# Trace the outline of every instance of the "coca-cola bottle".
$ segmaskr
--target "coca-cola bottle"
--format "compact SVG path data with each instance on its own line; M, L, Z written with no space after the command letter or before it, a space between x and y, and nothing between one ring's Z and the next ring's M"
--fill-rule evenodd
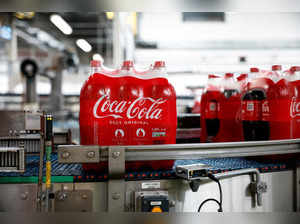
M292 138L300 138L300 124L299 126L300 120L300 94L299 96L300 90L300 66L294 66L290 68L290 69L288 77L289 85L289 90L291 102L290 105L290 109L291 129L291 134Z
M268 121L262 119L262 107L265 114L267 114L269 110L268 101L269 88L273 86L274 82L269 78L261 75L258 68L251 68L248 75L249 81L247 85L247 89L246 93L242 97L242 110L241 116L243 127L243 131L244 139L247 141L264 140L268 140L270 135L270 126Z
M287 139L291 138L291 124L290 126L291 121L289 113L290 113L291 96L290 89L287 77L287 73L282 71L282 65L272 65L273 80L275 81L274 90L270 95L269 106L270 114L269 118L270 124L270 139L273 140L283 139Z
M242 141L242 132L241 130L242 126L240 121L238 118L241 102L240 98L240 94L238 84L234 79L234 73L226 73L223 78L221 90L221 95L219 105L218 117L220 121L220 127L219 132L216 138L216 141L221 142Z
M107 73L102 69L97 73L91 75L84 85L81 91L80 102L80 124L81 144L94 145L136 145L169 144L176 142L176 129L177 125L176 102L176 95L174 89L170 84L165 76L165 67L163 62L156 63L150 75L135 72L134 66L132 61L125 61L120 69L115 72ZM138 169L144 167L159 169L172 167L173 161L158 162L134 162L126 163L126 169ZM103 168L107 164L98 164L99 169ZM85 164L84 168L91 168ZM89 126L86 130L85 126Z
M237 77L238 86L239 88L239 92L242 94L246 91L247 87L248 78L248 74L244 73L243 74L239 74L241 75Z
M219 104L221 95L219 83L220 81L220 77L216 75L212 74L208 75L208 81L207 86L203 93L201 97L201 117L200 121L201 129L201 134L200 141L203 142L212 142L217 135L219 131L220 125L220 121L218 116Z

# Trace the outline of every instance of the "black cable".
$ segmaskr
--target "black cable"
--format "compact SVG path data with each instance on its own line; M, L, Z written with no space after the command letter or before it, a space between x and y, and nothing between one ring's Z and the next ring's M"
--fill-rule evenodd
M219 206L218 212L223 212L222 204L223 202L223 195L221 186L220 182L213 174L209 173L208 176L211 180L215 181L218 185L220 194L220 198L219 201L213 198L209 198L203 201L200 205L198 209L198 212L200 212L202 207L203 207L203 205L209 201L213 201L217 203Z
M213 198L209 198L205 200L200 204L200 205L198 209L198 212L200 212L202 207L203 207L204 204L210 201L212 201L216 202L219 206L219 210L217 211L222 212L220 211L221 209L221 205L219 201Z

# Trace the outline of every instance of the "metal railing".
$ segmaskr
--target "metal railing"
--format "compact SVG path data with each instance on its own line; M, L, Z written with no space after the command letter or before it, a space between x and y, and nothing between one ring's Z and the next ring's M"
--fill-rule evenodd
M94 146L72 145L62 145L58 147L58 158L60 163L96 163L100 161L107 161L109 156L108 154L109 148L113 148L117 151L125 151L125 161L159 160L195 159L211 158L240 157L270 155L283 154L300 153L300 139L291 139L289 140L259 141L243 142L213 143L187 144L157 145L118 146Z

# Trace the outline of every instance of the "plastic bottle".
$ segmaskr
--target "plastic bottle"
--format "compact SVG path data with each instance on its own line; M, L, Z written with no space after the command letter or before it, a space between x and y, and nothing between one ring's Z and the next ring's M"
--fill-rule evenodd
M249 141L268 140L270 135L269 114L269 108L268 101L270 97L270 89L272 89L275 83L268 77L261 75L258 68L251 68L248 77L249 77L249 81L247 85L247 91L242 97L242 108L241 115L243 127L244 140ZM263 120L263 112L265 118Z
M201 116L200 120L201 132L200 141L203 142L213 142L219 131L220 125L220 121L218 116L220 97L221 97L220 86L220 76L209 74L208 77L207 87L201 97Z
M220 120L220 129L215 141L221 142L225 142L242 141L242 126L238 116L240 112L241 103L240 98L240 94L238 84L235 80L233 73L225 73L222 84L220 101L219 106L218 117Z
M141 145L164 144L176 143L176 129L177 125L176 102L176 95L174 89L168 82L163 73L161 77L153 75L166 70L164 66L159 66L153 70L152 76L148 76L144 74L137 74L134 69L134 65L132 61L124 61L122 67L118 70L118 74L104 73L100 68L100 72L91 75L82 88L80 99L80 114L81 144L92 145ZM172 169L173 161L158 162L152 161L142 162L132 162L126 163L126 170L133 170L146 168L161 169ZM84 165L84 168L88 170L93 169L100 170L108 164L101 163L96 166ZM88 122L89 132L84 128Z

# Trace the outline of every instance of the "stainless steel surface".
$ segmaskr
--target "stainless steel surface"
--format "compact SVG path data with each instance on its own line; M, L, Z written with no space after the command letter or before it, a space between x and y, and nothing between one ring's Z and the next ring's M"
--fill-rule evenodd
M244 175L254 174L256 178L255 178L254 182L251 183L252 189L251 188L253 195L257 195L257 205L260 206L262 205L262 193L265 193L267 188L267 187L264 182L261 181L261 179L259 171L256 169L243 169L241 170L237 170L224 173L216 174L215 177L219 179L237 176Z
M0 172L24 172L25 170L25 163L24 148L20 147L0 147Z
M55 208L55 212L92 212L93 210L93 192L90 190L63 190L65 189L58 191L55 192L55 204L54 202Z
M125 150L125 161L156 160L197 159L208 158L241 157L251 156L270 155L279 154L300 153L300 139L293 139L289 140L262 141L244 142L216 143L186 144L158 145L125 146L117 146L113 147L121 150ZM66 146L58 146L58 158L60 163L84 163L88 161L91 162L91 161L84 152L91 149L97 151L97 150L101 152L93 161L97 162L100 160L105 162L108 158L108 151L109 147L105 146L93 146L71 145ZM64 158L63 155L68 152L69 154L68 158Z
M39 131L41 128L41 124L40 119L41 121L41 115L43 114L36 112L27 112L26 110L25 115L25 130L34 130Z
M36 208L36 201L35 203L36 197L37 188L36 184L0 184L0 212L34 212Z
M49 103L50 108L49 108L52 113L54 114L58 114L63 110L64 100L62 92L63 74L64 65L64 61L63 57L57 57L55 63L55 68L54 73L55 71L55 75L54 77L50 79L51 83L51 91Z
M15 131L24 130L25 128L25 112L23 111L0 111L1 122L0 129L0 136L8 136L10 131L12 131L17 130Z
M67 131L63 132L54 132L53 139L54 145L63 145L72 144L71 133L70 131Z
M295 198L293 192L293 171L278 172L261 174L261 181L265 182L270 186L265 194L263 194L263 205L259 207L252 207L252 197L247 192L249 185L250 178L246 175L222 179L221 183L223 191L223 206L224 212L289 212L293 211L293 201ZM164 191L168 192L169 200L174 205L170 208L170 212L196 212L201 202L209 197L218 198L219 194L218 187L216 183L210 181L201 183L198 193L191 192L187 181L177 179L175 180L155 180L131 181L125 182L126 195L124 203L125 211L135 212L135 192L152 191ZM36 188L37 184L0 184L0 211L11 211L9 212L19 211L23 212L34 211L35 207ZM92 182L90 183L54 183L53 192L61 191L62 185L64 190L69 192L80 190L87 190L93 192L92 201L93 212L103 212L108 210L107 203L107 198L108 182ZM203 212L216 212L217 205L208 203L203 209ZM69 204L63 207L63 202L58 206L65 211L69 211L73 207ZM83 207L82 200L78 198L78 203L75 208ZM73 202L76 197L72 197ZM56 201L54 200L54 208ZM70 201L65 203L71 203Z
M40 151L40 134L21 134L23 135L15 136L0 137L0 146L7 147L20 147L21 144L23 148L24 146L24 151L27 153L36 153Z
M124 149L123 149L119 147L110 147L109 150L108 167L109 171L108 192L108 211L111 212L123 212L124 210L125 192L125 183L124 179L125 171L125 156Z
M27 130L39 130L40 128L40 116L41 114L37 112L19 111L0 111L1 122L0 131L0 136L6 136L13 135L17 133L23 132Z
M68 163L96 163L100 162L100 155L99 146L85 146L85 147L78 150L78 148L76 148L75 150L74 145L69 145L65 146L58 146L59 154L59 162ZM90 157L91 152L94 152L94 157ZM75 151L76 149L76 153Z
M40 137L39 154L40 158L39 159L39 171L38 175L37 192L36 196L37 200L36 199L37 206L37 211L41 212L42 210L42 199L43 191L42 187L43 183L43 175L44 157L44 145L45 119L44 112L43 115L40 121L41 131Z
M300 212L300 166L298 165L299 166L295 168L294 173L294 199L295 197L294 204L294 211L299 212Z

